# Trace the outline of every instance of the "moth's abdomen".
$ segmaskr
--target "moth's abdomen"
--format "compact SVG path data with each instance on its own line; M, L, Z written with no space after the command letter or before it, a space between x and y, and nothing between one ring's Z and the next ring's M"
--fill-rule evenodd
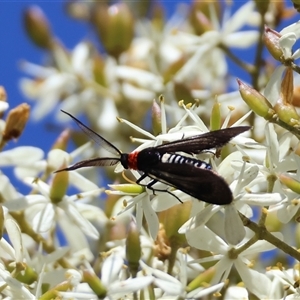
M172 154L166 153L161 156L161 161L162 163L181 164L187 164L192 165L197 168L206 169L210 170L211 168L212 170L211 165L203 161L197 159L184 156L177 154Z

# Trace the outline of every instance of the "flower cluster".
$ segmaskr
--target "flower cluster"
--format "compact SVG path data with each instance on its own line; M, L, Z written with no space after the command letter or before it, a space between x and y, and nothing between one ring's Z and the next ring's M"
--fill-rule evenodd
M300 123L298 78L300 69L296 62L300 51L292 48L300 38L300 24L291 22L292 10L282 2L250 1L231 8L229 3L195 1L189 7L184 3L166 23L161 16L161 8L152 7L154 12L151 17L129 3L122 2L111 5L95 2L69 1L66 8L70 16L90 24L106 53L100 53L92 42L79 42L71 52L54 36L44 13L37 7L29 8L24 14L25 29L32 42L49 53L49 63L42 66L23 61L22 69L34 78L22 78L19 85L26 96L36 101L31 117L37 121L54 110L58 120L64 121L60 109L74 115L83 114L92 129L79 122L79 126L98 146L97 148L78 131L64 130L48 152L34 146L20 146L7 150L5 145L21 135L30 116L30 108L27 103L10 110L3 87L0 91L0 222L1 226L0 277L2 297L19 299L195 299L221 296L225 299L246 299L255 297L259 299L299 299L299 266L293 260L300 260L299 248L300 164L299 153ZM137 157L121 154L132 149L132 142L139 145L132 151L138 157L143 149L161 149L162 145L178 141L189 142L196 136L200 150L165 151L147 172L132 161ZM212 203L201 202L204 193L192 194L189 184L207 190L207 182L216 198ZM216 130L248 126L224 142L218 140ZM228 63L228 58L245 71L251 83L232 79L237 75ZM15 178L27 186L29 193L16 188L12 175L6 174L6 167L12 168ZM70 152L66 150L71 139L78 147ZM289 22L279 33L275 30L282 21ZM193 182L187 180L182 170L190 171ZM96 168L80 168L88 166L106 167L105 172ZM171 181L172 173L176 169L176 180ZM247 57L250 52L255 54L253 61ZM209 131L211 140L204 141ZM173 154L174 162L167 161ZM229 203L223 200L230 195ZM264 45L270 56L263 51Z

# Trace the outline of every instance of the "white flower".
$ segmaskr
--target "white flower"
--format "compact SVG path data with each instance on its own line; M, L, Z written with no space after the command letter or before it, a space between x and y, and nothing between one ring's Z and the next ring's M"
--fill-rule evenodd
M242 6L230 17L226 19L229 14L230 7L225 6L224 19L222 24L220 24L215 7L211 4L211 22L213 26L213 30L207 31L200 36L196 36L192 39L194 43L186 49L193 49L194 53L192 56L176 75L175 80L180 82L193 81L197 78L205 88L213 94L216 92L224 91L224 77L228 75L228 72L225 53L220 47L233 48L231 47L244 48L248 47L257 41L259 34L257 30L239 30L249 24L249 20L254 20L255 25L258 25L257 13L254 10L256 5L251 1L249 1ZM198 90L192 90L194 98L203 98L203 93ZM173 37L175 43L182 43L180 36L186 34L181 33ZM205 70L205 72L198 72L198 70Z
M224 285L224 283L213 285L207 288L201 287L198 288L189 292L186 292L187 280L187 268L185 255L179 251L176 253L180 263L179 267L179 272L177 275L179 279L164 272L160 270L147 266L144 262L140 262L141 266L146 273L146 274L154 276L153 284L160 288L163 292L162 299L168 299L168 297L181 297L184 299L192 299L204 297L208 295L217 291L221 290Z
M29 299L35 300L36 296L32 294L28 288L18 280L12 277L12 276L9 272L5 270L3 265L1 263L0 265L0 277L2 280L0 281L0 285L4 287L7 283L6 289L5 287L2 291L2 293L7 296L11 299L18 299L31 300Z
M296 22L284 28L280 33L282 35L279 40L279 44L283 51L284 59L287 60L294 60L300 57L300 52L298 48L296 51L292 51L293 46L299 38L300 36L300 23Z
M38 80L22 79L20 83L21 88L26 95L30 98L36 100L37 103L33 111L33 118L40 119L54 109L61 99L65 99L61 106L64 110L71 111L75 114L85 112L94 120L99 120L99 125L111 130L117 124L116 120L111 118L112 115L117 115L117 111L112 100L115 96L111 91L100 85L94 80L93 67L93 57L91 54L91 46L87 43L82 42L77 45L71 54L67 53L59 44L55 45L52 52L55 64L55 67L43 67L28 63L23 63L23 68L30 74L40 79ZM108 122L107 115L111 117Z
M26 200L21 205L12 201L8 202L7 203L6 207L11 210L20 210L22 205L22 207L25 211L26 218L36 232L44 233L55 227L56 222L65 217L69 224L69 228L74 228L69 232L65 232L65 234L75 234L75 229L81 230L83 232L87 235L93 238L97 238L99 234L93 225L85 218L80 213L78 204L76 202L77 199L83 199L86 197L91 197L99 195L101 192L99 189L72 196L65 196L57 203L52 203L50 195L50 187L41 180L33 178L27 178L23 181L40 192L40 195L30 195L26 196ZM91 209L97 210L98 208L94 207Z
M0 166L6 167L7 166L11 166L15 167L15 173L18 178L23 179L22 174L19 178L19 172L17 171L18 167L20 171L26 170L25 172L29 177L29 174L37 174L45 169L46 165L45 161L41 161L44 156L44 153L42 149L36 147L26 146L19 146L21 147L16 147L9 150L4 151L0 153Z
M118 201L121 203L126 203L125 207L123 206L121 211L117 211L116 213L121 214L130 211L134 206L136 210L136 219L137 227L139 230L142 228L143 216L146 219L151 237L155 240L157 236L159 228L159 221L156 212L166 209L178 203L178 199L174 198L177 193L174 193L174 196L166 192L153 191L153 190L145 188L143 192L138 191L135 193L126 193L118 191L109 191L109 194L122 195L124 196ZM154 188L167 191L169 187L164 184L156 184ZM108 185L113 189L122 189L122 185ZM142 184L146 184L150 182L149 178L148 180L143 180ZM140 177L140 176L136 171L132 171L135 176ZM116 205L114 211L118 210L120 206ZM162 209L160 204L164 205Z
M211 284L214 284L223 281L227 279L233 265L239 274L247 289L261 299L268 297L271 284L271 280L265 275L255 270L248 268L251 264L248 258L258 253L271 250L276 247L265 241L259 241L240 253L239 248L243 249L243 245L250 239L253 234L248 234L247 239L242 243L233 248L225 242L211 230L204 226L198 227L191 231L187 232L187 238L191 246L214 253L214 255L202 259L198 259L193 262L205 262L219 260L217 264L214 266L215 270L215 274ZM282 238L281 233L272 233L277 237Z
M282 299L289 300L296 299L300 299L299 276L299 271L296 266L295 268L291 268L286 270L284 269L272 269L268 271L267 270L267 275L269 275L273 277L273 282L276 286L272 289L273 291L274 299L276 295L276 298L282 297Z

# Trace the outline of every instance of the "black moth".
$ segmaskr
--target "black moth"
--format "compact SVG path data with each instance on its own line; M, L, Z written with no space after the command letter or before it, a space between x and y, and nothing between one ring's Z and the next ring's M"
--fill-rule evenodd
M157 182L165 183L182 191L200 200L213 204L224 205L232 202L232 194L230 189L224 179L211 170L211 166L204 162L195 158L188 157L175 153L180 152L198 154L205 150L222 147L230 141L235 136L250 129L250 126L244 126L228 128L214 131L168 143L159 146L146 148L140 151L135 151L131 153L123 153L104 138L85 125L69 113L62 111L71 117L86 134L99 145L116 157L93 158L79 162L69 167L57 171L55 172L70 171L84 167L97 166L112 166L120 162L125 169L132 169L144 172L137 181L138 185L146 177L153 179L146 187L155 190L152 186ZM167 189L166 192L170 193Z

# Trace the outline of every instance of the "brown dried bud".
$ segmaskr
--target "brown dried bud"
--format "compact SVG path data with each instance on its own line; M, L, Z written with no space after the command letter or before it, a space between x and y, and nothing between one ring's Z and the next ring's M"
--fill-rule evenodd
M300 107L300 86L298 85L299 86L295 86L294 89L293 95L292 104L297 107Z
M28 104L24 103L9 111L6 121L6 126L4 130L3 137L3 141L7 141L18 138L22 133L28 120L30 111L30 107Z

